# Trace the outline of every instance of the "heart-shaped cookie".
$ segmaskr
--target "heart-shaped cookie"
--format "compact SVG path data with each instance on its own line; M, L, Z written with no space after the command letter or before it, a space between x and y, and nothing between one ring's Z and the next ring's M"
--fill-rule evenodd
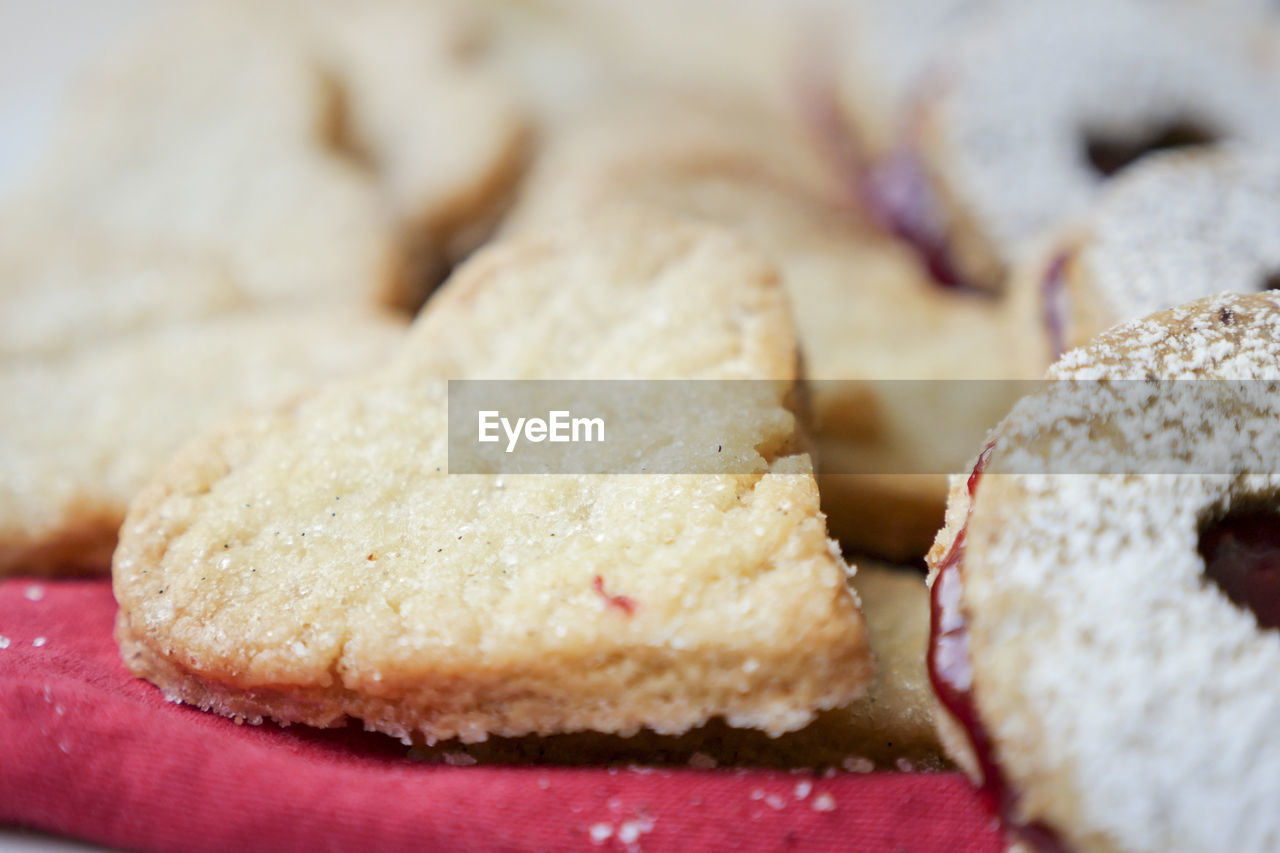
M272 412L242 418L188 445L133 502L113 564L119 639L128 668L162 687L170 697L235 717L336 726L349 716L401 738L484 740L487 736L584 730L680 732L718 715L734 725L779 732L804 725L815 712L857 697L871 673L862 617L846 585L846 568L828 539L808 456L792 452L797 436L787 387L796 377L796 343L783 293L771 268L730 233L652 211L618 209L551 233L523 235L487 249L461 269L423 311L397 359L360 379L334 384ZM464 475L448 472L447 379L773 379L774 396L745 409L723 438L723 451L740 462L735 474ZM663 414L678 435L679 419L696 426L705 414L682 406Z

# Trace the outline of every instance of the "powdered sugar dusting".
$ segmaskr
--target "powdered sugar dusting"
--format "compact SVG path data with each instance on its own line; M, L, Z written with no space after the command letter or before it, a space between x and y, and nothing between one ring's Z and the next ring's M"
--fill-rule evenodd
M1016 261L1034 237L1044 229L1083 210L1102 181L1085 157L1085 133L1092 131L1137 138L1159 123L1187 119L1210 126L1224 137L1268 145L1280 136L1280 96L1240 42L1248 34L1226 30L1225 16L1211 16L1170 5L1089 1L1068 4L1024 3L963 44L947 68L945 93L933 106L929 121L936 150L928 152L961 216L975 228L991 254L1005 266Z
M1243 394L1218 411L1179 412L1182 396L1154 395L1148 411L1120 412L1151 427L1147 432L1119 431L1110 413L1085 408L1073 419L1055 417L1052 408L1023 401L997 429L995 452L978 490L968 530L963 592L973 649L975 699L1028 816L1043 819L1072 847L1103 834L1126 850L1271 850L1280 842L1276 767L1280 765L1280 694L1273 674L1280 670L1280 631L1259 631L1254 617L1205 581L1197 544L1201 522L1241 500L1280 496L1280 474L1258 473L1264 457L1241 453L1236 473L1217 475L1115 475L1009 474L1033 469L1036 457L1096 456L1123 464L1137 453L1191 455L1227 434L1274 436L1280 408L1280 293L1216 296L1124 325L1064 357L1048 374L1054 379L1257 379L1261 394Z
M1101 303L1106 325L1144 315L1222 291L1253 292L1261 290L1269 277L1280 271L1280 158L1228 150L1172 153L1150 157L1118 177L1091 212L1085 228L1087 236L1077 250L1078 270L1090 278L1092 295ZM1101 329L1082 330L1087 336Z

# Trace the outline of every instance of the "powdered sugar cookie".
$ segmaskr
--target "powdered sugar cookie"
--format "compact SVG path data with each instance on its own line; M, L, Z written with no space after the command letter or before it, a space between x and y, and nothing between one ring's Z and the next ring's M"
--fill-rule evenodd
M1179 152L1149 156L1109 184L1084 216L1033 260L1023 265L1013 279L1012 297L1023 304L1033 357L1047 362L1065 349L1081 345L1116 323L1222 291L1253 292L1275 287L1280 259L1280 158L1264 153L1229 149L1217 151Z
M1273 79L1259 61L1247 28L1231 26L1230 17L1208 14L1187 4L1089 3L1071 5L1028 3L993 18L990 24L957 44L954 55L941 62L938 91L927 101L913 144L934 197L931 215L939 218L951 264L968 283L995 289L1043 230L1081 212L1107 177L1149 149L1235 140L1271 146L1280 135L1280 111ZM903 216L921 216L920 211L902 211Z
M210 423L248 406L271 404L314 383L363 368L390 353L401 336L402 324L386 317L336 312L236 315L194 323L176 322L42 357L9 358L0 363L0 396L7 402L0 414L0 575L15 573L56 574L106 571L127 503L180 443Z
M495 245L468 261L427 305L397 359L361 379L332 385L267 414L242 419L189 444L134 501L112 567L120 611L117 634L127 665L175 698L222 714L328 726L350 717L400 738L483 740L488 736L577 731L678 733L718 715L731 724L779 733L806 724L816 711L855 699L871 673L861 616L845 585L845 567L826 536L808 457L791 453L796 421L783 403L796 369L795 342L782 293L770 268L732 235L654 212L621 210L578 226ZM447 378L777 379L754 406L734 411L721 448L750 473L701 475L460 475L448 473ZM680 407L670 413L672 435L679 436L681 418L706 418Z
M1271 439L1280 409L1280 294L1214 296L1121 325L1064 356L1048 373L1056 382L1021 403L997 429L970 477L956 480L945 526L933 548L931 672L944 714L940 731L947 749L983 788L1013 836L1040 850L1273 850L1280 842L1277 814L1280 698L1271 675L1280 665L1275 557L1278 479ZM1194 387L1219 390L1217 405L1187 408ZM1181 473L1146 474L1150 460L1192 464ZM1076 394L1075 417L1064 417L1055 404ZM1162 393L1154 379L1245 380L1167 383ZM1074 466L1087 460L1107 473L1083 474ZM1233 446L1230 458L1214 459L1215 449ZM1195 473L1205 455L1216 463Z

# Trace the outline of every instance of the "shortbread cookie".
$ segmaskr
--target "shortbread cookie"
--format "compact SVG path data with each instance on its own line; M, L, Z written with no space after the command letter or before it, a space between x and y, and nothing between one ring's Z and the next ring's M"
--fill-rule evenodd
M349 303L398 298L403 270L394 217L369 176L327 141L340 110L336 91L305 51L256 21L240 2L200 3L175 13L114 59L93 70L74 93L38 170L22 187L19 194L48 209L50 218L67 225L98 231L106 238L216 257L251 298L262 303Z
M0 473L0 575L15 573L52 574L107 571L119 524L131 498L180 444L209 424L246 406L270 404L322 380L361 369L388 355L401 337L402 323L385 317L338 312L234 315L201 323L173 324L43 358L7 359L0 363Z
M852 583L861 601L876 672L864 696L847 706L822 712L805 728L774 737L756 730L734 729L715 721L680 735L660 735L644 730L629 738L588 733L544 737L492 738L478 745L447 741L429 748L419 745L410 753L415 759L431 762L510 764L528 762L580 765L597 765L613 763L715 767L837 768L858 773L875 769L938 769L946 765L934 728L934 701L925 666L929 624L928 592L923 575L918 569L894 567L859 559Z
M676 0L605 4L589 0L483 0L474 2L491 27L490 51L521 83L532 106L546 125L553 128L560 119L585 107L626 101L655 92L701 93L714 99L745 100L780 111L791 107L809 33L821 27L820 0L779 3L757 0L705 0L693 4Z
M1110 174L1152 148L1233 140L1273 146L1280 135L1280 93L1251 48L1248 28L1230 26L1231 19L1182 4L1089 2L1079 4L1024 3L993 19L990 25L958 43L954 55L941 61L939 88L927 103L918 136L907 143L920 155L944 231L951 263L965 282L996 290L1043 230L1081 212Z
M288 16L277 25L301 27L308 45L342 90L342 142L367 162L412 244L416 276L401 302L416 310L440 270L470 250L492 225L525 160L529 131L513 85L491 68L479 43L484 35L460 6L411 0L380 0L357 4L333 0L301 0L277 8Z
M1280 412L1280 293L1214 296L1119 326L1064 356L1048 373L1056 382L1021 403L996 430L972 474L955 482L945 527L933 549L931 674L943 708L941 736L952 755L984 789L1013 836L1038 849L1089 851L1269 851L1280 845L1279 778L1280 693L1272 674L1280 669L1280 618L1275 578L1278 478L1272 439ZM1187 463L1194 472L1205 452L1233 445L1241 451L1209 473L1144 474L1146 459ZM1187 410L1196 387L1220 390L1217 406ZM1054 401L1084 391L1089 406L1066 418ZM1152 379L1249 380L1169 383L1161 395ZM1083 460L1111 473L1077 474Z
M866 697L845 709L850 737L844 738L851 755L861 754L879 766L892 766L903 760L913 766L936 766L940 748L934 728L935 703L925 666L928 631L928 592L921 573L914 569L890 566L859 558L853 583L866 617L871 648L877 670Z
M729 226L760 248L780 269L795 312L807 374L811 380L824 502L834 532L847 547L902 559L922 556L942 519L946 473L962 467L973 442L1002 416L1011 402L996 383L971 385L966 402L973 428L954 422L945 429L887 393L891 386L844 380L942 380L1009 376L1013 340L1006 306L984 296L936 287L906 249L836 202L839 189L831 180L820 190L822 167L802 138L769 113L670 99L638 107L600 111L554 134L532 169L505 227L511 231L583 213L621 199L643 203ZM925 472L933 477L875 477L853 471L888 473Z
M1251 292L1275 288L1280 280L1280 156L1229 149L1152 155L1113 180L1083 217L1020 269L1012 282L1012 297L1022 302L1031 357L1047 364L1065 349L1080 346L1111 325L1222 291Z
M578 226L514 239L473 257L429 302L397 359L359 380L334 384L271 413L240 419L188 445L133 502L112 567L120 612L117 634L128 668L161 686L169 697L238 718L332 726L354 716L367 727L404 738L483 740L487 737L578 731L679 733L718 715L730 724L778 733L803 726L816 712L857 698L871 674L862 618L845 584L846 568L826 535L808 456L792 454L796 420L783 403L796 374L795 338L774 271L732 235L654 212L618 210ZM757 403L729 413L722 449L745 474L464 475L448 473L447 378L774 379ZM716 413L675 407L668 414L668 454L688 426ZM636 472L664 445L636 447Z
M59 355L159 325L200 319L246 306L248 298L218 263L208 257L151 246L133 246L100 238L95 234L58 229L47 223L29 230L6 215L0 218L0 359L29 356L44 357Z

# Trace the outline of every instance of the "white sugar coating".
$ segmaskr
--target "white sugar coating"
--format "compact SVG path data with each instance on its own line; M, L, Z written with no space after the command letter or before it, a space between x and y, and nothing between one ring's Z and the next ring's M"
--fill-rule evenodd
M593 844L599 845L602 844L612 836L613 832L613 827L607 823L595 823L589 829L589 835Z
M830 793L824 792L818 795L811 803L811 807L814 811L821 812L827 812L834 811L836 807L836 801Z
M47 642L47 637L40 636L33 639L32 642L33 647L39 648L44 646Z
M1069 333L1073 340L1085 340L1110 325L1223 291L1257 292L1270 276L1280 273L1280 156L1229 150L1173 152L1151 156L1114 179L1087 215L1071 263L1071 299L1094 300L1088 314L1097 315L1096 325Z
M1028 3L959 43L955 56L945 59L945 89L930 107L921 145L952 215L958 238L973 244L954 247L982 275L997 279L1042 230L1082 211L1104 180L1088 161L1086 143L1089 133L1135 141L1174 122L1190 122L1226 139L1275 146L1280 137L1280 90L1254 60L1246 42L1249 33L1227 26L1228 16L1212 15L1190 7L1092 1L1068 4Z
M1025 400L993 434L997 442L973 503L963 571L963 606L970 624L975 700L1026 818L1046 821L1072 850L1268 851L1280 846L1280 749L1279 630L1259 630L1253 614L1232 604L1204 575L1197 544L1202 523L1242 499L1273 499L1280 491L1280 475L1233 473L1258 468L1262 454L1241 454L1222 475L1127 475L1023 474L1047 458L1108 457L1119 465L1147 451L1193 458L1199 446L1254 432L1265 444L1280 416L1280 293L1215 296L1118 327L1063 358L1048 374L1053 379L1254 378L1262 394L1243 394L1221 411L1182 412L1178 394L1152 395L1147 410L1058 417L1052 407ZM1114 428L1122 416L1163 425L1139 435ZM940 543L956 532L965 501L959 489Z

